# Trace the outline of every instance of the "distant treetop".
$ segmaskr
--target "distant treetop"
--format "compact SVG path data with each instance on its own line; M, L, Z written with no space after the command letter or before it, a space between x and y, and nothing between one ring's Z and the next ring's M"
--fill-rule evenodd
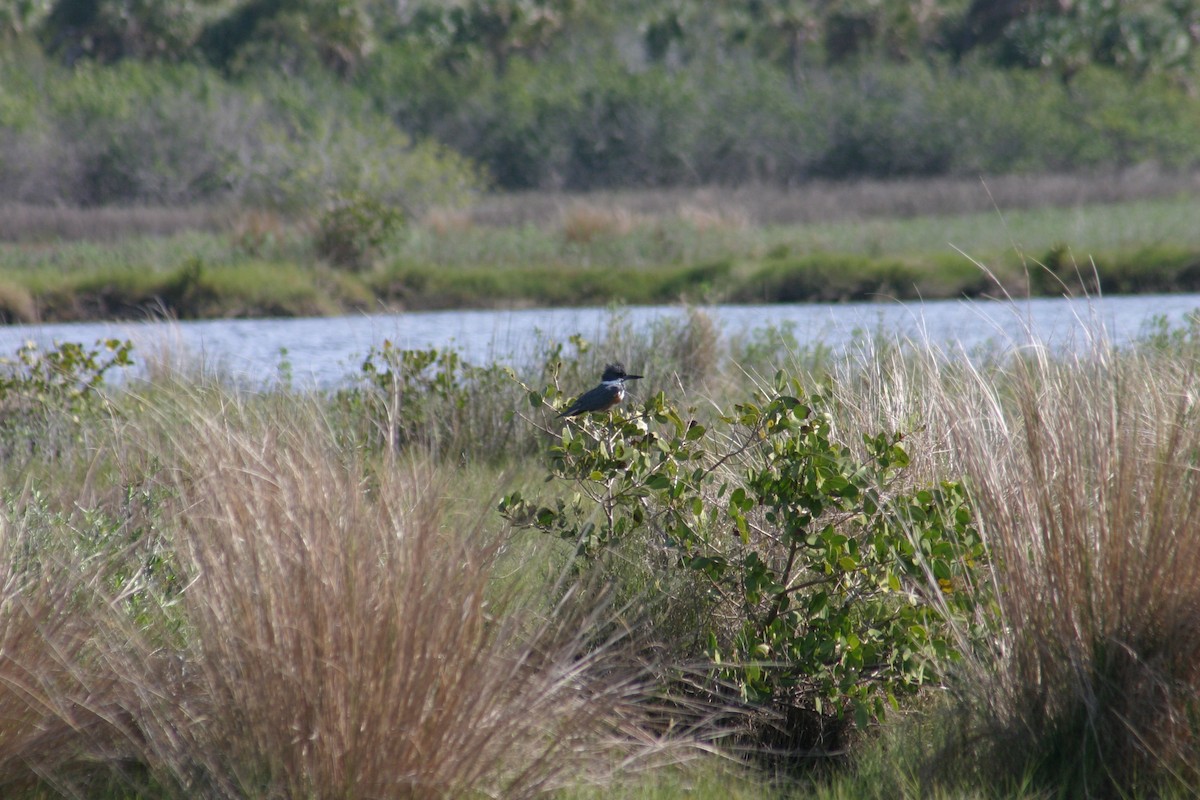
M998 65L1051 70L1066 80L1083 67L1096 63L1138 75L1192 70L1200 37L1200 0L709 0L621 0L609 4L577 0L207 0L1 0L0 38L34 37L47 52L72 63L85 58L107 63L123 59L198 60L234 72L264 64L296 69L315 62L342 75L352 72L375 47L409 40L437 50L445 68L459 68L465 62L484 61L492 70L503 71L514 54L537 59L565 35L577 40L600 36L624 43L637 42L647 63L683 62L717 52L744 53L792 71L868 58L906 61L924 58L962 58L976 53Z

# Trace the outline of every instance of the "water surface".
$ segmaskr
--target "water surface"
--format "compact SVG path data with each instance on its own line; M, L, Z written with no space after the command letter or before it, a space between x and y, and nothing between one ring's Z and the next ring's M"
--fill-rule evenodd
M678 306L634 306L615 311L603 308L444 311L315 318L132 323L122 322L0 327L0 356L10 354L29 339L45 347L64 341L91 342L110 337L133 340L136 354L166 352L256 384L273 379L286 357L296 384L332 385L353 375L370 349L387 341L404 348L455 348L471 363L520 363L533 357L545 339L563 340L576 332L593 341L601 338L617 312L622 323L642 328L664 318L679 318L687 312ZM1158 315L1178 325L1187 313L1200 309L1200 294L1123 296L1086 300L1044 298L1013 302L967 300L841 304L719 305L704 308L727 337L771 326L790 326L798 342L841 347L862 331L887 333L922 340L943 348L1013 347L1028 344L1032 338L1055 347L1080 347L1101 331L1118 345L1132 340Z

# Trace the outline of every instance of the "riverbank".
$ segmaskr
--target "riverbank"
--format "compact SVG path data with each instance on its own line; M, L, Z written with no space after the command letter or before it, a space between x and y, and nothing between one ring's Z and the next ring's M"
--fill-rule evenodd
M469 211L439 211L410 222L380 246L363 253L351 268L335 265L317 246L315 222L267 213L203 209L166 213L151 209L93 211L0 207L0 320L10 323L139 319L158 314L183 319L316 316L371 311L600 305L607 304L837 302L890 299L1057 295L1087 291L1114 294L1200 291L1200 194L1174 183L1161 185L1162 197L1138 183L1067 185L1048 179L1020 190L1005 186L992 210L954 213L987 187L876 184L874 191L829 188L827 199L796 193L695 192L688 195L491 198ZM940 213L912 214L915 201Z

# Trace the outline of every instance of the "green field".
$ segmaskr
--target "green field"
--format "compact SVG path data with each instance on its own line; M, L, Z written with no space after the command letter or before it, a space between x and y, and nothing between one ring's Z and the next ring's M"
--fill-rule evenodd
M1064 192L1059 178L997 180L996 194L985 182L915 182L819 186L800 192L779 190L603 195L583 197L527 196L488 198L466 211L434 211L357 250L354 262L338 264L318 243L319 220L201 208L167 217L151 209L64 211L13 206L0 210L7 241L0 245L0 317L12 321L52 321L165 315L183 318L316 315L403 309L708 302L790 302L1044 294L1086 290L1113 293L1192 291L1200 289L1200 197L1183 182L1160 176L1149 183L1117 175L1077 180Z

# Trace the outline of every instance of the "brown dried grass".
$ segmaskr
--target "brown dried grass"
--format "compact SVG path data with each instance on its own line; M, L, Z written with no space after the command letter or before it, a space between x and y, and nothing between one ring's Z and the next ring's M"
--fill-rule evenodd
M982 212L1013 208L1068 207L1190 195L1200 192L1200 175L1144 166L1125 170L1086 174L997 175L980 178L956 177L900 180L814 181L791 187L760 185L598 192L578 196L551 192L522 192L486 197L469 211L477 225L550 225L560 218L564 207L579 205L623 210L633 218L664 220L683 217L682 208L707 213L728 221L744 220L747 226L779 225Z
M12 324L33 323L37 321L37 311L36 304L29 290L24 287L5 280L0 280L0 324Z
M466 210L456 208L436 207L430 209L422 216L421 223L424 227L440 237L471 231L476 226L470 215Z
M163 391L157 386L137 423L112 432L121 481L138 474L154 492L169 497L159 516L137 522L137 543L73 556L80 535L60 520L45 528L0 513L0 647L0 792L5 796L51 789L64 797L133 790L164 797L529 797L656 752L661 745L642 732L640 671L618 647L592 641L603 608L545 611L540 597L522 601L498 589L490 574L504 539L444 527L440 500L445 488L413 465L374 469L336 449L315 404L259 402L212 387ZM125 493L84 490L77 502L118 511ZM177 576L165 591L144 567L168 564ZM29 569L28 553L62 555Z
M253 256L259 256L279 243L286 234L288 224L278 213L268 210L252 209L233 217L230 223L232 241L240 251Z
M587 245L599 238L628 235L641 223L637 217L624 208L603 206L587 203L573 203L561 211L561 229L564 240L570 244Z
M1194 356L1172 359L1117 354L1103 344L1101 351L1084 361L1063 364L1037 352L1014 363L1005 383L1010 397L977 385L975 403L957 405L958 425L952 440L972 481L975 499L998 564L1003 634L996 649L1001 663L991 682L990 710L1011 741L1031 760L1045 759L1045 770L1094 796L1114 796L1162 779L1200 785L1196 714L1200 697L1200 517L1200 404L1196 403L1199 374Z
M916 353L895 351L870 363L852 400L851 416L879 420L914 433L907 442L920 472L965 475L977 517L990 549L997 603L992 644L967 661L956 687L971 720L967 730L986 743L987 757L960 740L970 770L1018 782L1029 776L1050 791L1087 797L1154 796L1161 790L1189 792L1200 785L1200 623L1200 353L1193 344L1166 353L1138 347L1119 351L1098 334L1078 356L1054 355L1038 344L984 367L942 357L918 346Z
M441 527L436 488L414 473L390 471L369 476L305 432L266 425L252 432L229 427L224 416L202 418L178 444L201 441L176 487L187 513L181 529L180 556L189 585L184 599L196 630L198 679L214 710L206 735L243 786L267 781L282 796L462 797L476 794L529 797L572 773L575 758L599 747L620 728L632 684L614 672L597 681L604 654L579 651L580 620L538 623L490 591L490 567L499 543Z
M750 227L749 218L745 211L738 209L732 209L723 207L709 208L685 202L677 211L677 215L680 220L701 233L717 231L743 231Z

